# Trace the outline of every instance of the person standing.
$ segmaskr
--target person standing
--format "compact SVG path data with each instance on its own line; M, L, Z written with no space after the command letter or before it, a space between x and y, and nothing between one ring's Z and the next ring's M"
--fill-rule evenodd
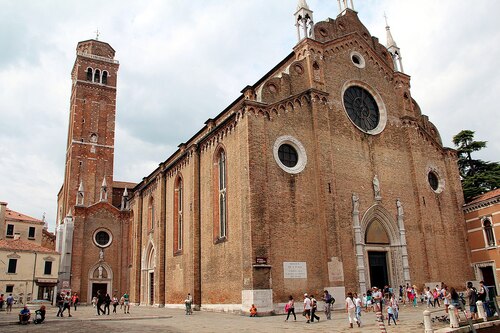
M316 315L317 307L317 302L313 295L312 294L310 298L311 300L311 317L310 321L313 322L314 322L315 318L319 323L320 317Z
M107 315L110 315L110 310L111 298L109 294L107 292L104 299L104 313L105 315L107 311Z
M395 321L399 321L399 305L398 298L393 295L391 297L390 303L393 309Z
M4 294L0 294L0 311L3 311L4 299Z
M380 290L375 286L371 289L373 289L372 296L372 298L374 306L374 311L377 312L382 311L382 294Z
M355 316L355 311L356 307L353 301L353 296L352 292L349 292L346 297L345 302L346 313L348 314L348 318L350 326L350 328L353 328L353 324L355 321L358 325L359 328L360 324L357 320Z
M362 302L360 298L357 293L354 293L353 297L354 295L353 301L355 305L355 316L359 327L361 324L361 318L362 306Z
M434 307L434 301L433 296L430 290L430 287L426 287L425 292L425 296L427 303L427 308Z
M304 305L304 311L303 313L307 320L306 324L307 323L310 323L311 305L311 299L309 298L307 293L305 293L304 296L303 307Z
M489 303L488 288L484 285L484 281L480 281L480 288L478 292L478 300L480 300L483 302L483 306L486 313L487 317L491 317L492 315L489 307Z
M129 314L131 313L129 312L130 308L129 296L127 292L126 291L123 295L124 303L124 313Z
M472 320L478 319L478 312L476 303L478 299L478 296L476 288L474 287L472 282L469 281L467 284L467 293L470 311Z
M112 299L113 311L113 313L117 313L116 310L117 306L119 302L115 294Z
M393 320L395 326L396 324L395 316L394 314L394 310L391 303L389 303L387 307L388 321L388 325L391 325L390 321Z
M289 300L286 306L287 317L285 321L288 321L290 314L293 314L294 318L294 321L296 321L296 315L294 309L294 300L292 295L290 295L289 298Z
M12 306L14 302L14 298L13 298L12 294L9 294L9 295L6 300L6 312L11 313L12 311Z
M77 309L77 305L79 301L79 298L77 293L75 292L72 297L72 303L74 307L74 311L78 310Z
M327 320L331 320L331 309L333 297L329 294L328 290L325 290L322 299L324 302L324 312Z

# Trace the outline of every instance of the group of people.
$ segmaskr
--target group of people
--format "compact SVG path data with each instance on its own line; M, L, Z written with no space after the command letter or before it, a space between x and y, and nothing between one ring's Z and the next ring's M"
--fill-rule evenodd
M77 306L79 302L79 297L77 293L75 293L72 295L68 292L69 293L62 292L56 296L56 304L58 307L57 317L64 317L63 313L67 310L68 312L68 317L72 317L71 312L71 306L74 306L74 311L78 310L77 309Z
M107 292L105 295L98 290L97 292L97 296L94 296L92 300L92 304L94 308L97 308L97 315L105 314L110 315L110 305L113 305L113 313L117 313L116 309L119 304L120 306L120 311L122 308L125 314L130 314L130 302L128 293L126 291L121 297L119 301L115 294L112 298ZM102 307L104 304L104 308Z
M5 300L4 298L4 294L0 294L0 311L3 311L3 307L5 303L6 305L6 312L12 312L12 307L15 301L13 296L11 295L13 294L9 294Z

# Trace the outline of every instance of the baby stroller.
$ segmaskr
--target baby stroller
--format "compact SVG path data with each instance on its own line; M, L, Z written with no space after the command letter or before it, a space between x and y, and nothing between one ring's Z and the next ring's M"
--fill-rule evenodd
M36 310L35 312L34 321L33 319L34 324L39 324L43 322L44 321L44 317L42 316L42 312L40 310Z

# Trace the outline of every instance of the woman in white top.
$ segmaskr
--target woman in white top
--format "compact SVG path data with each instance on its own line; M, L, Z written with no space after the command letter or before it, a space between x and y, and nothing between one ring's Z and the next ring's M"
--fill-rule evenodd
M362 305L362 301L360 297L359 297L357 293L354 293L354 296L353 301L355 305L355 316L359 327L361 324L361 317Z
M351 328L353 328L353 322L355 321L358 325L359 328L360 324L357 320L355 316L355 312L356 306L353 301L353 295L350 291L347 296L345 301L346 307L346 312L347 312L350 325Z

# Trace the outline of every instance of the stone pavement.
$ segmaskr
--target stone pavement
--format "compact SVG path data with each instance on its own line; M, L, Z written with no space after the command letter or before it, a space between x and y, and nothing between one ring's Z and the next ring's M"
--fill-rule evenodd
M59 333L68 332L74 333L87 332L173 332L232 332L249 332L253 333L270 332L341 332L349 331L355 333L363 332L374 333L380 331L373 312L363 313L362 318L363 323L361 328L349 329L347 315L343 312L335 311L332 315L332 320L325 320L323 313L319 313L321 320L316 323L307 324L301 314L297 314L297 321L290 320L285 322L285 315L252 318L235 314L196 311L192 316L186 316L183 310L177 309L143 307L131 306L131 314L124 314L118 310L117 314L97 316L93 307L89 306L83 306L72 312L72 317L56 318L57 308L48 306L46 321L42 324L36 325L31 322L28 326L15 324L20 308L14 308L12 315L0 311L0 332L5 333L9 332L50 333L55 332ZM388 333L425 332L422 325L424 305L416 308L401 307L400 316L400 321L397 326L386 326ZM446 325L439 323L435 323L433 328L440 328ZM30 307L33 313L34 307Z

